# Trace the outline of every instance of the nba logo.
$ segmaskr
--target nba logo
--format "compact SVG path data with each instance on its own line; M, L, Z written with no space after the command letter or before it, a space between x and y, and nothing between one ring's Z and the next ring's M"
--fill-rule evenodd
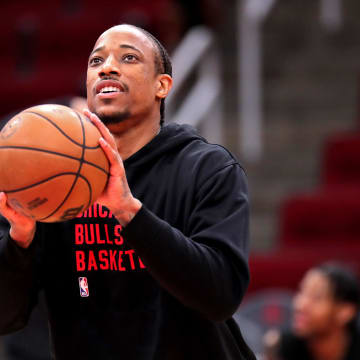
M79 281L80 295L82 297L88 297L89 295L88 282L86 277L79 277Z

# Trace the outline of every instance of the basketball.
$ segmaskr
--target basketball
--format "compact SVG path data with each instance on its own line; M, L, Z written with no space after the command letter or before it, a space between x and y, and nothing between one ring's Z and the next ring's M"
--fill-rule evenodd
M0 133L0 190L6 192L8 199L8 204L17 211L40 222L55 222L68 220L73 218L88 208L104 190L108 178L109 164L105 154L99 144L100 133L88 118L66 106L49 104L36 106L26 109L9 120Z

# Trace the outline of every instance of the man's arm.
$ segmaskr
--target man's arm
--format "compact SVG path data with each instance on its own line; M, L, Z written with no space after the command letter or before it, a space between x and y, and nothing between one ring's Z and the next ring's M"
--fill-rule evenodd
M187 306L202 313L211 320L224 320L230 317L237 309L246 291L249 281L249 273L247 261L248 251L248 242L249 210L245 175L239 165L231 165L219 171L199 189L197 204L189 219L190 236L186 236L178 230L159 218L143 206L134 218L124 229L122 234L126 240L136 251L155 279L170 293ZM222 199L220 203L217 199Z
M35 229L31 220L22 219L23 223L19 222L22 216L18 214L20 218L10 225L4 217L0 217L0 334L6 334L23 328L26 324L36 299L35 282L35 258L36 246L32 242L34 237ZM10 217L18 215L8 213L14 210L7 208L5 193L0 193L0 211ZM19 240L15 241L12 237L13 236ZM10 219L13 221L14 217Z

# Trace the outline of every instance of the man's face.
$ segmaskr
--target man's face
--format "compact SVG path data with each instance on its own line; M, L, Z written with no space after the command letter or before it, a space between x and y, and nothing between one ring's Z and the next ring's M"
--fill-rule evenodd
M97 114L107 124L117 123L128 118L145 119L159 109L157 92L159 88L158 76L155 69L155 49L151 40L139 30L131 26L121 25L112 28L103 33L97 41L89 58L87 74L87 97L89 110Z
M330 283L326 276L319 271L314 270L307 273L301 283L300 288L294 299L294 314L292 326L294 331L297 335L305 338L309 338L315 336L320 336L325 334L331 329L340 325L338 322L337 317L338 310L341 305L336 302L333 297Z

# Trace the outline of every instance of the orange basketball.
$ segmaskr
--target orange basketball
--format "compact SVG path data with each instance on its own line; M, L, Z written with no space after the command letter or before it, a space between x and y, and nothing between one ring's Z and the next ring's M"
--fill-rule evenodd
M8 202L15 210L42 222L52 222L69 220L88 208L102 192L106 185L108 177L109 163L99 143L100 134L96 127L84 116L66 106L50 104L31 107L21 112L8 121L0 133L0 190L5 192L8 197Z

